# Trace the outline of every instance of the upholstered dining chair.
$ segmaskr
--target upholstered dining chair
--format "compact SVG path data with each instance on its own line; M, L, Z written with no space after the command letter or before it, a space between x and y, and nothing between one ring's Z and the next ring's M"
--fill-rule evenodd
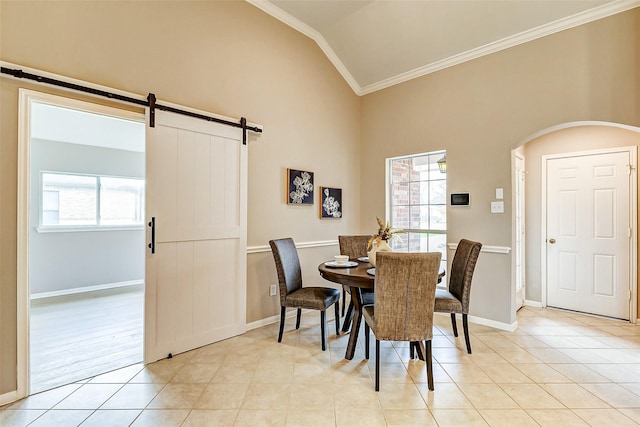
M290 237L269 241L274 259L278 277L281 309L278 342L282 342L287 307L297 308L296 329L300 329L301 309L312 309L320 311L321 321L321 333L322 351L326 350L326 311L330 306L335 304L335 313L336 335L339 335L340 323L340 314L339 307L340 293L337 289L326 287L303 287L300 263L294 241Z
M362 257L367 257L367 248L371 235L339 235L338 237L340 252L341 255L348 255L350 259L356 259ZM373 304L374 300L373 291L368 289L362 289L361 291L364 304ZM346 331L353 315L354 308L351 300L346 313L347 315L344 321L344 329ZM346 294L351 292L350 291L349 287L343 285L342 300L342 316L345 317L346 299Z
M373 331L376 339L375 390L379 392L380 372L380 340L395 341L425 341L426 354L425 358L429 390L434 390L433 377L431 343L433 335L433 320L435 293L441 256L440 252L416 253L381 252L376 254L375 299L374 305L364 306L363 311L365 322L365 358L369 359L369 330Z
M435 312L443 312L451 314L452 327L455 338L458 336L456 321L456 313L462 313L464 335L468 354L472 354L468 328L468 321L467 316L469 311L470 299L470 293L473 275L482 244L478 242L462 239L458 243L449 274L449 283L448 290L440 289L436 289L435 308Z

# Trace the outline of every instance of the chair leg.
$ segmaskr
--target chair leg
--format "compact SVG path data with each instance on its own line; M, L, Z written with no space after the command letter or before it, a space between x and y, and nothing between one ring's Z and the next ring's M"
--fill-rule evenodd
M456 317L455 313L451 313L451 317L453 332L455 337L458 337L458 334L456 322Z
M364 328L365 336L365 359L369 360L369 353L370 339L369 334L370 336L370 330L369 325L365 322Z
M472 354L471 348L469 335L467 314L462 314L463 323L463 327L466 345L468 353L468 354Z
M281 309L280 324L279 329L278 342L281 342L282 340L284 326L286 313L286 307L282 305Z
M300 328L301 316L301 308L298 308L297 311L296 325L296 329L298 329Z
M340 337L340 304L338 299L335 304L335 317L336 335Z
M428 385L428 389L432 391L434 390L433 370L432 363L432 344L431 340L425 341L426 355L425 359L427 372Z
M380 373L380 342L376 337L376 357L375 378L375 392L379 391Z
M413 359L415 358L415 346L414 342L410 342L410 359L414 360Z
M322 339L321 337L322 346L322 350L325 351L326 349L326 311L322 310L320 311L321 319L321 333Z

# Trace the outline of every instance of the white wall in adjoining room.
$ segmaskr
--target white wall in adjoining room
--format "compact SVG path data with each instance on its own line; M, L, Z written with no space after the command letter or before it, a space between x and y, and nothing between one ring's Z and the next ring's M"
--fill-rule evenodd
M32 139L31 146L29 262L29 273L30 291L32 295L85 287L115 284L134 281L144 280L145 253L144 249L145 229L125 230L56 232L39 233L36 229L39 225L40 194L40 171L55 171L73 173L83 173L112 176L144 178L145 154L140 152L36 139Z

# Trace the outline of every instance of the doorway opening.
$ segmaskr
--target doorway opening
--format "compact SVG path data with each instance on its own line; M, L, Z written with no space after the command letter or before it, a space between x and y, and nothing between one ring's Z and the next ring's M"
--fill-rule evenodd
M18 191L28 202L23 227L19 227L19 241L26 242L26 279L20 282L25 299L23 308L27 313L26 342L29 395L137 363L143 360L145 241L145 130L144 115L70 99L25 90L20 97L25 104L21 111L24 134L21 139L21 177L27 181Z

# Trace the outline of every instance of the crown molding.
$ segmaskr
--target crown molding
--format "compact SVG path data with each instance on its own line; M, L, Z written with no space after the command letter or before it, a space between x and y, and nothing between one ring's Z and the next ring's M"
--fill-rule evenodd
M268 0L246 0L247 2L310 38L315 41L323 52L355 93L359 95L361 88L349 71L330 46L324 37L317 31L303 22L288 13L277 7Z
M557 20L485 45L426 65L378 82L364 86L360 86L321 34L306 24L276 6L267 0L245 0L249 3L314 40L357 95L361 96L371 93L438 71L512 47L568 29L614 15L640 6L640 0L617 0L571 16Z

